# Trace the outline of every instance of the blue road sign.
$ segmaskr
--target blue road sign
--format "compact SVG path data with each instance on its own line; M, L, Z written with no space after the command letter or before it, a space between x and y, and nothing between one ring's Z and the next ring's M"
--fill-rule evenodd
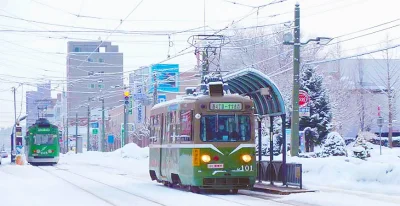
M91 127L94 128L99 128L99 123L97 122L93 122L92 124L91 122Z
M113 144L114 142L114 136L112 135L108 135L108 142L109 144Z
M133 99L136 100L141 100L146 98L146 94L142 93L137 93L133 94Z

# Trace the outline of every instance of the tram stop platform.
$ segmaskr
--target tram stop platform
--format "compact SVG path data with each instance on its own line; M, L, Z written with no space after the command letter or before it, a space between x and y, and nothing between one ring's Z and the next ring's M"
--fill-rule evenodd
M257 183L253 186L255 187L251 190L262 192L274 194L285 195L300 193L312 192L316 192L316 190L304 189L304 188L302 189L294 187L290 187L278 185L274 185L265 183Z

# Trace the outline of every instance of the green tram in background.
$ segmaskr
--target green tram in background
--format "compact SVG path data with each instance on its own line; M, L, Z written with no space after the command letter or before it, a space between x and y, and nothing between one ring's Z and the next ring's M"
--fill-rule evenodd
M40 164L57 164L59 160L60 147L59 142L59 136L58 127L50 123L47 119L43 118L39 118L36 123L29 127L26 134L25 141L25 150L26 158L29 163L33 165Z
M170 187L178 186L186 188L193 192L198 193L202 190L221 191L237 193L239 189L249 189L254 186L257 172L255 154L254 110L253 101L249 98L234 94L228 94L223 90L225 85L221 84L209 84L209 90L206 94L194 95L189 91L185 97L168 101L155 105L151 110L150 125L151 131L150 146L149 171L151 179Z

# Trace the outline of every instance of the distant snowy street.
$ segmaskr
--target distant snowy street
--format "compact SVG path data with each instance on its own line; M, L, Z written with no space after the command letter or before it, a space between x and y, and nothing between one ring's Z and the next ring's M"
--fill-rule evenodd
M399 186L399 162L391 164L393 175L387 176L394 181L386 181L383 177L382 181L372 182L368 179L358 180L359 184L355 184L356 180L351 180L352 174L361 175L356 172L357 167L365 170L365 177L373 175L379 175L381 169L377 168L373 169L367 166L382 164L385 168L385 163L372 162L365 166L363 162L355 162L353 158L349 163L342 159L318 159L311 163L301 159L305 169L305 187L318 190L318 192L283 196L247 191L240 191L238 195L196 194L178 189L172 189L151 181L148 175L148 153L147 148L141 149L134 144L130 144L121 149L111 153L87 152L80 154L70 153L63 155L59 164L55 166L44 166L34 167L30 165L18 166L9 164L9 159L3 159L3 164L0 168L0 188L2 192L0 198L1 205L42 205L48 202L55 202L58 206L117 205L195 205L246 205L252 206L263 205L281 206L290 205L305 205L338 206L353 205L373 206L380 205L395 206L400 202L399 191L394 188ZM343 161L356 166L350 168L353 172L338 174L336 169L343 169ZM377 191L370 191L368 186L374 187ZM348 180L350 186L345 187ZM334 180L342 176L341 180ZM325 182L321 180L325 176Z

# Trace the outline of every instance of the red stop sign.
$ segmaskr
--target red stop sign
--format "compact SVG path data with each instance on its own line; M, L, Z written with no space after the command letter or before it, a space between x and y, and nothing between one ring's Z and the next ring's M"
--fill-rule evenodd
M308 104L309 100L309 96L307 92L303 90L300 90L299 93L299 106L302 107L306 106Z

